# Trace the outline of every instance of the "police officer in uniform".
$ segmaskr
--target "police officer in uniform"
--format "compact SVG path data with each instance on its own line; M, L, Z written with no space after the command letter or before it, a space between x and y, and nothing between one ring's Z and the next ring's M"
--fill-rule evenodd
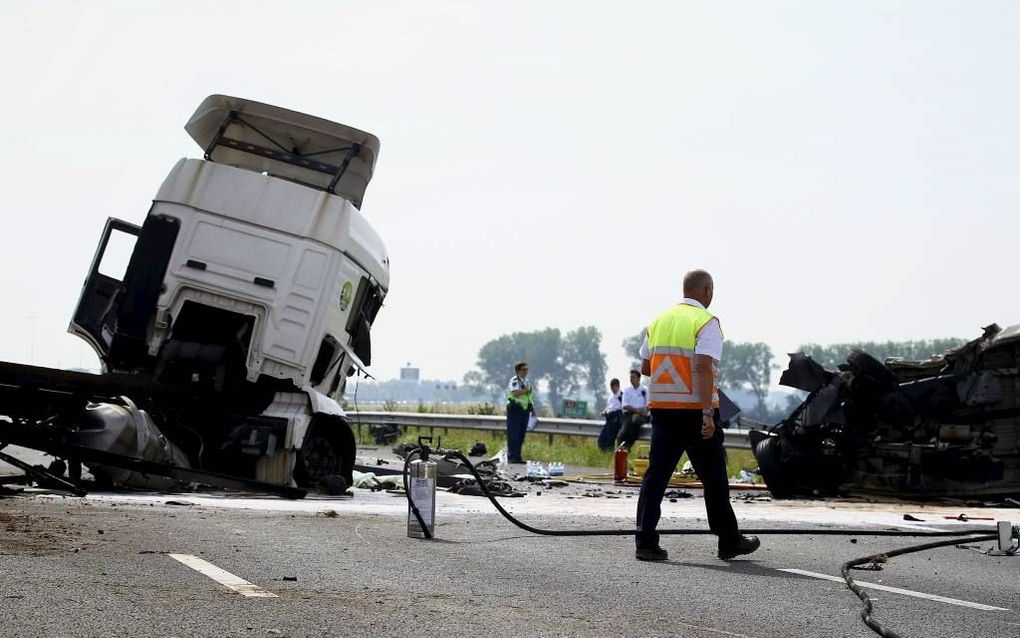
M620 389L620 380L614 377L610 382L610 394L605 409L601 412L605 418L605 422L598 438L598 447L603 451L610 451L614 449L616 438L622 424L623 414L623 393Z
M659 546L659 536L656 530L661 514L661 502L673 471L685 450L703 486L709 527L718 538L718 558L725 560L753 552L761 545L757 537L741 535L729 499L729 490L722 430L716 427L719 402L716 384L717 368L722 355L723 338L719 321L707 310L713 298L714 286L710 273L695 269L684 276L682 301L659 315L649 326L646 341L642 346L642 372L650 376L649 393L652 433L649 464L643 480L637 507L636 559L648 561L660 561L668 559L668 552Z
M528 366L526 362L520 362L515 365L515 375L509 382L507 392L506 423L507 435L508 463L524 463L522 456L522 448L530 415L534 412L533 388L527 380Z

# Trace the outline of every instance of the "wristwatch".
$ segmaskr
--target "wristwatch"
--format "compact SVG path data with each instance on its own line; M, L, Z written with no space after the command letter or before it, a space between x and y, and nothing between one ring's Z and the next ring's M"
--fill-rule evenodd
M701 413L705 416L714 416L714 409L712 408L703 408Z

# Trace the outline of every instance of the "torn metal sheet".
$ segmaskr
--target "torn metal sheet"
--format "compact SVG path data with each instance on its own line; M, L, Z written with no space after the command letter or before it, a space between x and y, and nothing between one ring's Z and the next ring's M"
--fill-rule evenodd
M1014 497L1020 493L1020 325L1002 330L995 324L985 327L981 337L948 352L924 361L889 360L883 363L860 351L852 351L840 371L826 370L801 352L793 355L781 383L811 393L784 421L751 437L752 447L767 485L778 496L830 494L839 491L863 491L927 497Z

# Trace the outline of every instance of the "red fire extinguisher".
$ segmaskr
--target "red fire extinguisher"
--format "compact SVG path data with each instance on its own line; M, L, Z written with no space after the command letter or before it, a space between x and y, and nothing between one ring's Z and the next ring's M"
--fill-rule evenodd
M626 481L627 476L627 472L628 450L623 444L616 451L614 457L614 480L618 482Z

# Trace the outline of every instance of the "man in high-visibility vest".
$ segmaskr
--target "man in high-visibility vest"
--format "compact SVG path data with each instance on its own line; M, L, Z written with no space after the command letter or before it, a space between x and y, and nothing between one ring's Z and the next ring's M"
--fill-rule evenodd
M755 551L761 545L757 537L741 535L729 499L729 489L722 429L716 427L719 402L716 381L718 363L721 358L723 339L719 321L707 309L713 299L714 285L710 273L695 269L684 276L682 301L656 317L649 326L646 340L641 349L642 373L649 375L649 404L651 415L652 437L648 468L645 473L637 506L636 559L650 561L667 560L668 552L659 546L659 535L656 530L661 514L661 502L672 474L685 450L704 488L704 496L710 529L718 538L718 558L726 560Z

